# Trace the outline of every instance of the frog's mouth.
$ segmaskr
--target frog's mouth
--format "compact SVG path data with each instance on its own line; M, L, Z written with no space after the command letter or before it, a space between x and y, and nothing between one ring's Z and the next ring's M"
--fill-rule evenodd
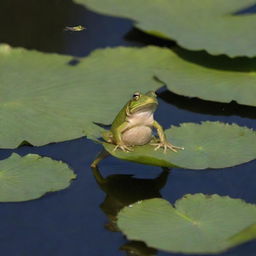
M140 106L138 106L130 110L130 112L131 114L139 112L154 112L156 110L158 103L154 102L155 103L150 103Z

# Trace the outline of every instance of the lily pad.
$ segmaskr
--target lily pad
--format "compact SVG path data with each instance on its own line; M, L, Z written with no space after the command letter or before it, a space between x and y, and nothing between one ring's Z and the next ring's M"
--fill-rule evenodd
M191 123L184 123L177 127L173 126L165 131L168 141L175 145L186 148L175 153L170 150L164 153L162 149L154 151L154 146L151 145L139 146L134 147L134 152L124 152L120 150L113 151L114 145L107 143L102 143L107 151L114 156L126 160L146 164L169 167L176 167L190 169L222 168L229 167L250 161L256 158L256 132L245 127L241 127L235 124L228 124L217 122L202 122L201 124Z
M238 233L233 236L229 239L230 243L237 245L242 244L240 243L246 242L252 239L256 239L256 224L250 225L252 226L247 227Z
M234 241L230 239L246 228L256 223L256 206L245 202L239 199L233 199L227 196L223 197L216 195L208 195L198 194L192 195L188 194L181 199L176 201L174 207L167 201L163 199L152 199L141 201L124 208L119 212L117 224L123 233L130 239L144 241L149 246L169 252L190 253L218 253L226 250L234 246L255 238L255 234L251 233L244 239Z
M256 102L254 98L256 94L256 59L240 58L234 60L223 57L214 57L204 54L191 54L191 52L183 51L178 51L178 55L171 51L168 54L166 50L166 54L169 55L169 61L165 65L165 67L159 67L155 72L155 76L160 80L167 85L168 89L177 94L191 97L195 97L216 102L229 103L232 101L245 105L256 106Z
M31 200L41 197L46 193L61 190L67 188L70 184L71 180L77 176L73 172L67 165L61 162L55 161L49 158L31 154L22 157L14 153L7 159L0 161L0 202L15 202Z
M128 18L132 19L136 22L135 26L148 33L153 35L175 40L183 47L192 50L205 50L214 55L222 54L226 54L231 57L240 56L246 56L251 57L256 56L256 34L249 31L255 31L256 18L256 14L239 15L235 14L240 10L255 4L255 0L206 0L193 0L189 1L185 0L132 0L128 1L118 0L75 0L75 2L82 4L94 11L109 15Z
M0 75L1 79L0 88L1 93L0 114L0 148L15 148L25 141L37 146L52 142L56 142L78 138L83 136L94 137L99 137L102 129L94 123L110 124L123 105L130 99L133 92L139 90L143 92L160 88L165 82L170 90L176 93L188 96L195 96L210 100L229 102L235 99L238 103L256 106L255 98L256 92L256 77L252 71L237 72L225 70L215 70L186 61L170 50L157 47L133 48L119 47L113 49L109 48L95 51L88 57L79 59L75 66L69 65L71 57L54 54L46 54L35 51L30 51L19 48L14 49L2 44L0 48ZM253 61L242 66L251 69ZM155 80L155 76L164 81Z
M0 75L1 79L0 88L1 93L0 114L0 148L14 148L26 141L33 145L42 145L52 142L57 142L81 137L85 135L90 136L99 136L100 129L94 122L108 124L131 96L134 91L141 90L153 90L160 87L161 83L153 80L153 68L157 65L148 60L158 57L159 61L166 58L164 51L158 56L158 48L147 51L149 56L135 48L126 48L108 49L96 51L87 58L79 59L76 66L69 65L71 57L54 54L46 54L35 51L30 51L22 49L13 49L3 44L0 48Z

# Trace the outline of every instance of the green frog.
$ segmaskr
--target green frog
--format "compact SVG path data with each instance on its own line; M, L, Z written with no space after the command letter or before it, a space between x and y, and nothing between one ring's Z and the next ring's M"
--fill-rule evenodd
M111 143L115 145L114 151L118 149L129 152L133 150L132 148L133 146L144 145L149 143L155 146L155 150L159 150L158 149L163 147L164 153L169 149L177 153L177 149L183 149L182 147L178 147L173 145L167 141L162 126L154 119L153 115L158 105L158 103L155 92L150 91L145 94L141 94L140 92L135 92L132 97L117 115L112 124L111 129L103 134L103 139L107 142ZM159 140L153 139L152 132L153 127L157 130Z
M180 149L185 149L182 147L175 146L168 142L165 135L164 131L161 125L154 119L153 115L158 105L158 103L155 92L150 91L145 94L141 94L140 92L135 92L132 97L121 110L116 117L113 122L110 130L103 133L103 138L106 142L111 143L115 145L113 151L116 151L118 149L127 152L133 151L133 146L145 145L149 143L155 147L154 151L162 147L165 154L168 148L169 149L175 152ZM94 167L104 158L109 154L104 150L90 166ZM152 132L154 127L157 131L159 139L154 138Z

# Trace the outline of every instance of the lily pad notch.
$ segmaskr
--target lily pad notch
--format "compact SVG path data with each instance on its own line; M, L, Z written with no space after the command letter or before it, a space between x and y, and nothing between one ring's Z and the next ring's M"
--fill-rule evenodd
M178 200L173 207L168 201L158 198L140 201L134 204L124 208L119 212L117 224L121 231L131 240L139 240L144 242L151 247L169 252L193 254L220 253L232 247L256 238L255 226L256 222L256 205L247 203L240 199L233 199L227 196L196 194L193 195L189 194Z

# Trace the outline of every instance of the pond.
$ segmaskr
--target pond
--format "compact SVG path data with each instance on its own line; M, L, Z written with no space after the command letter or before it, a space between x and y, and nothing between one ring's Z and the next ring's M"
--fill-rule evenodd
M1 234L0 241L0 251L2 255L16 256L44 255L65 256L72 255L81 256L88 255L92 256L105 255L145 255L173 256L182 254L168 253L148 248L142 243L136 242L128 242L122 233L118 232L115 223L116 214L123 206L142 199L157 197L162 197L173 203L184 195L198 193L227 195L233 198L240 198L250 203L256 203L255 181L256 177L256 161L226 169L196 171L183 169L166 169L123 161L110 157L101 162L98 169L91 170L90 165L102 147L84 137L79 139L37 147L25 145L13 150L7 149L0 149L0 158L5 159L13 152L23 155L34 153L67 163L77 175L77 179L73 181L68 189L46 195L39 199L20 203L2 203L0 213ZM0 12L0 26L1 42L30 49L35 49L39 51L71 55L71 65L76 65L76 60L80 57L86 56L94 50L99 48L121 46L135 46L140 47L151 44L176 47L174 43L163 40L157 40L133 28L132 22L127 19L115 18L97 14L87 10L81 5L76 4L71 1L30 0L25 2L2 0ZM159 97L159 106L155 114L155 119L165 128L185 122L192 122L199 123L206 120L233 123L256 130L256 108L239 105L234 102L229 104L210 102L176 95L168 91L164 87L158 91ZM218 255L229 256L255 255L256 247L256 242L252 241ZM64 31L65 26L80 25L85 25L86 30L76 33ZM134 249L138 254L128 254Z

